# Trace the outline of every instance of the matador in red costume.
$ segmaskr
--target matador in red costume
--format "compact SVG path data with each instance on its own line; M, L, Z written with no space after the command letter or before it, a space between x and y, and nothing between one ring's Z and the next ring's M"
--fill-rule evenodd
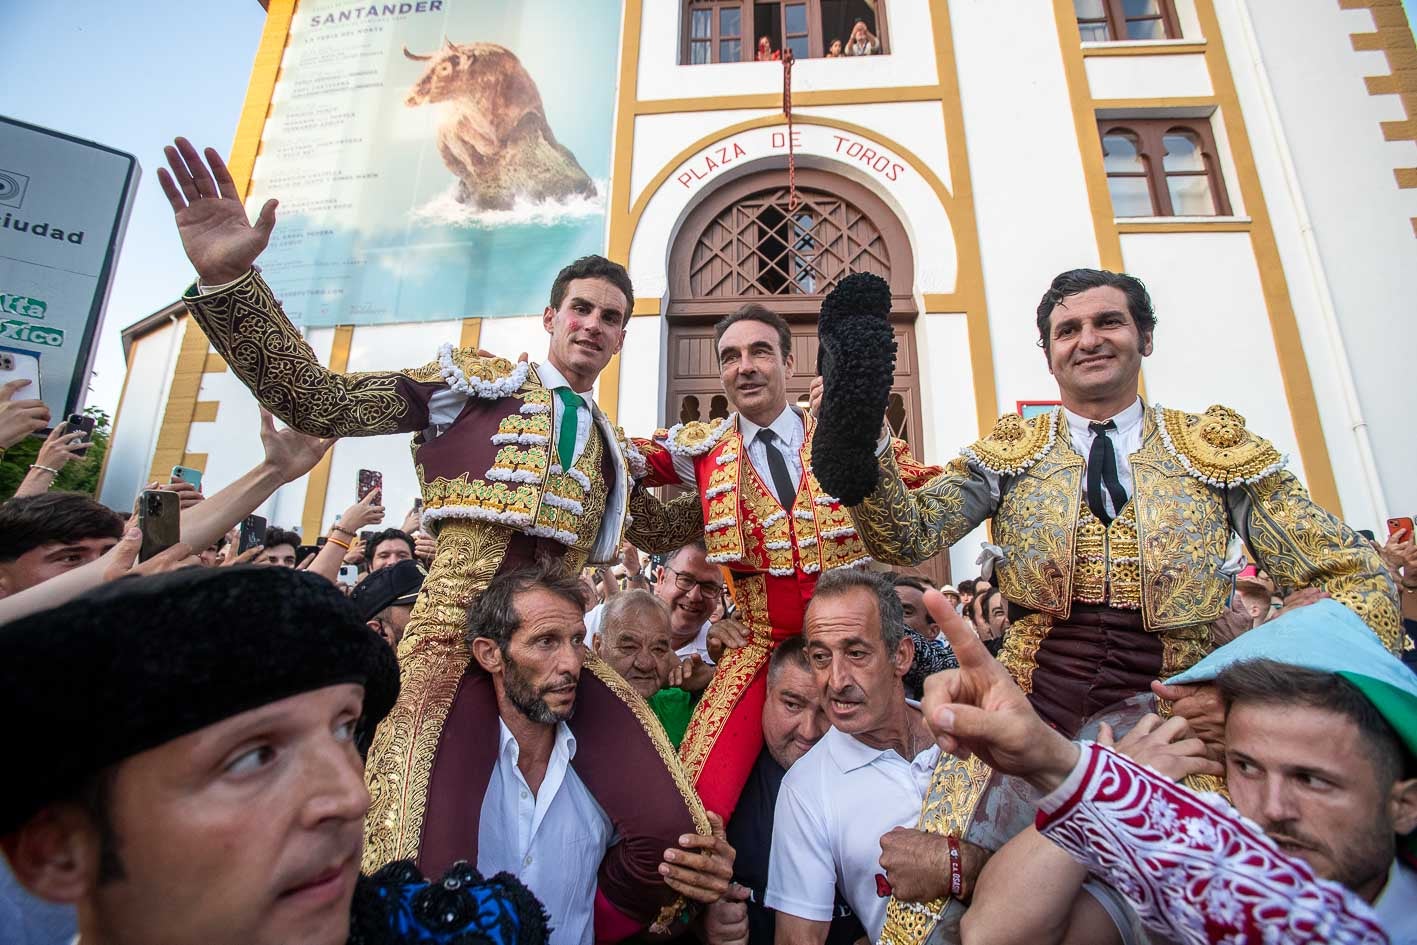
M863 566L872 561L842 503L822 489L811 470L813 416L787 402L786 384L794 369L790 330L782 318L759 304L749 304L717 323L715 335L723 388L734 410L719 421L690 421L656 433L654 439L634 441L649 467L642 486L675 485L697 490L702 504L707 558L730 571L737 619L748 629L748 644L727 652L694 712L679 754L706 807L728 819L763 744L761 729L769 654L778 643L801 632L804 611L821 573L837 568ZM941 471L918 465L901 441L893 439L891 449L906 478L922 483ZM853 305L851 276L823 304Z

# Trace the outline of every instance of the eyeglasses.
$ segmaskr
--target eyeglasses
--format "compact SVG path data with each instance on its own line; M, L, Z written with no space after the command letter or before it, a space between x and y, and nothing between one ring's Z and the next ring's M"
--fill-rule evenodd
M721 596L723 592L723 586L720 582L710 581L697 581L687 574L674 568L667 566L663 569L670 572L674 575L674 581L677 588L686 593L697 587L703 597L712 599Z

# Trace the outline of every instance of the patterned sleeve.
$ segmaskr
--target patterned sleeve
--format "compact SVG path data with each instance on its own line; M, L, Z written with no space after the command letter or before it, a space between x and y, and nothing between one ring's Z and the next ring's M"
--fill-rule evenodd
M920 691L927 676L949 669L958 668L958 661L947 641L939 640L928 640L912 628L906 627L904 632L913 640L915 653L911 667L903 677L908 691Z
M700 498L697 492L687 492L667 502L662 501L642 486L637 485L631 492L629 507L631 518L625 536L636 548L651 554L672 552L702 538L704 534L704 523Z
M447 390L436 362L417 371L336 374L323 367L306 341L286 317L269 287L254 269L239 281L204 295L192 288L183 296L186 307L226 363L267 409L292 427L310 436L359 436L418 431L428 427L428 405L434 394Z
M1392 652L1401 653L1403 642L1396 588L1376 551L1361 536L1317 504L1293 475L1282 470L1230 492L1233 525L1258 559L1258 564L1272 577L1283 594L1309 586L1321 588L1360 616Z
M857 529L870 554L881 562L898 565L915 565L950 547L994 513L998 501L995 489L986 476L959 458L940 470L935 467L900 466L895 449L879 456L880 478L874 490L858 505L849 509ZM923 482L919 481L927 469L939 473Z
M1284 942L1293 945L1340 943L1344 945L1385 945L1389 940L1369 906L1344 886L1317 878L1306 862L1284 855L1257 826L1234 813L1215 796L1201 796L1101 746L1084 742L1078 766L1063 786L1040 802L1037 826L1041 833L1126 897L1149 928L1186 943Z

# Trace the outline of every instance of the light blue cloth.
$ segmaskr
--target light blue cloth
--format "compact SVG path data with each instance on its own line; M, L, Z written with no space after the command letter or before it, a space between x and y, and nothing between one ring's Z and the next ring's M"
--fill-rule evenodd
M1332 599L1323 600L1287 611L1219 648L1186 671L1167 680L1167 684L1189 684L1212 681L1226 668L1242 661L1262 659L1342 676L1364 693L1394 729L1409 751L1417 756L1417 676L1385 648L1373 632L1352 610Z

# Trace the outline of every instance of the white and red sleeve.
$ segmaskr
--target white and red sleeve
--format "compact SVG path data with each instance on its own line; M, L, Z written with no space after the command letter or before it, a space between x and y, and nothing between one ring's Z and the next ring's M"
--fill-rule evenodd
M1149 927L1188 943L1234 945L1245 943L1342 943L1346 945L1377 945L1390 941L1369 905L1340 884L1317 878L1307 863L1283 854L1258 827L1227 806L1218 795L1200 795L1112 751L1090 743L1082 743L1078 766L1061 787L1040 801L1037 826L1041 833L1126 897Z

